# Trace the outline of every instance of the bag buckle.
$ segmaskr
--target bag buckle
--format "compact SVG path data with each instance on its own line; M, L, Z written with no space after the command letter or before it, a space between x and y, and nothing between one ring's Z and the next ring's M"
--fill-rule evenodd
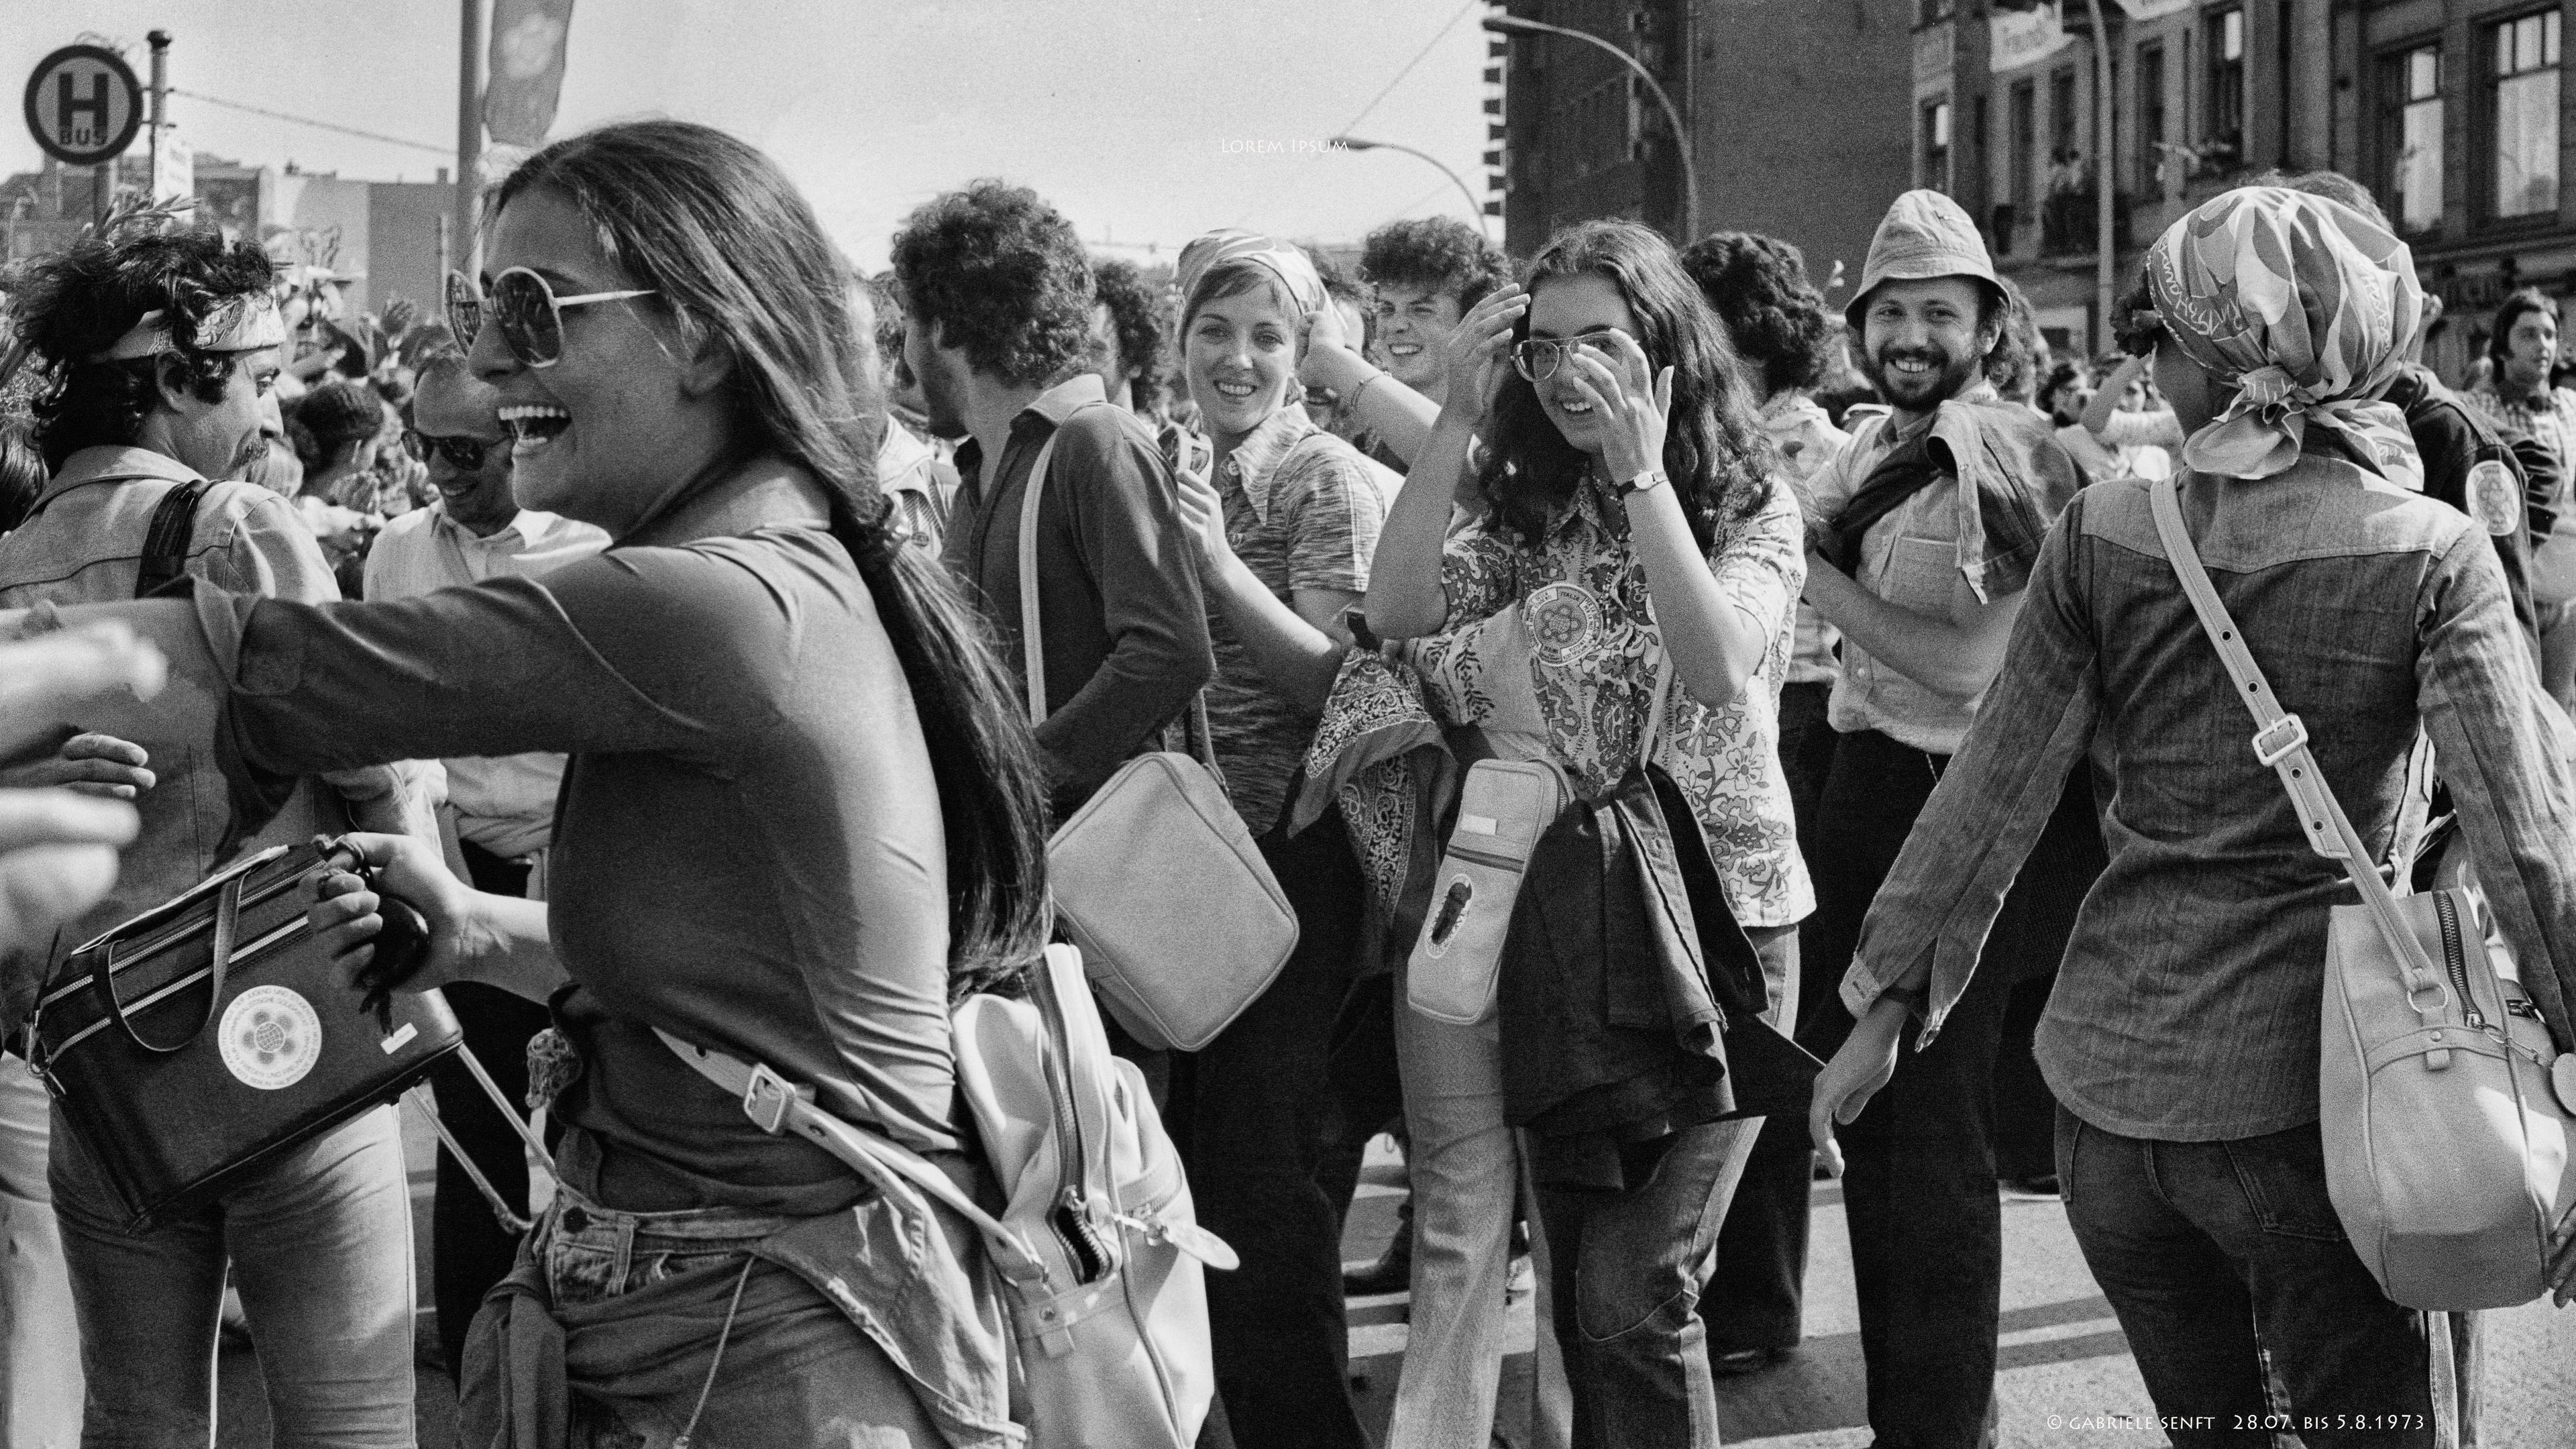
M2264 767L2277 767L2280 761L2309 743L2309 736L2300 717L2295 714L2286 714L2280 720L2257 731L2252 738L2253 751Z
M776 1135L782 1133L789 1108L800 1099L794 1087L765 1064L755 1064L746 1085L742 1102L744 1113L767 1134Z

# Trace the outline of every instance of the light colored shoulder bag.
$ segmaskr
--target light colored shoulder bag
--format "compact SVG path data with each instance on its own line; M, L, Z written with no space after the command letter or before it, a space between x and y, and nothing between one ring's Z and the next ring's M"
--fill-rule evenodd
M1295 914L1225 792L1207 724L1203 694L1190 705L1201 759L1168 750L1145 753L1123 765L1054 835L1048 849L1049 876L1058 919L1082 952L1093 984L1125 1031L1149 1048L1197 1051L1209 1043L1276 980L1299 940ZM1023 492L1018 540L1023 655L1030 724L1041 724L1049 713L1037 562L1039 509L1060 427L1042 446Z
M1202 1265L1232 1270L1239 1260L1227 1244L1197 1225L1186 1176L1135 1065L1111 1055L1073 947L1053 946L1032 974L1027 1001L979 993L958 1006L954 1019L959 1086L1006 1202L998 1218L976 1203L942 1170L911 1150L815 1107L811 1087L787 1082L772 1070L656 1032L674 1053L732 1096L761 1129L811 1140L920 1217L925 1193L975 1226L1000 1277L1009 1309L1032 1449L1080 1449L1100 1445L1191 1449L1215 1389Z
M2321 1015L2320 1121L2330 1198L2356 1250L2390 1299L2411 1308L2454 1311L2518 1306L2545 1293L2550 1232L2576 1198L2568 1154L2576 1126L2552 1078L2576 1082L2576 1058L2561 1058L2532 1000L2492 956L2485 900L2469 887L2397 896L2316 767L2300 717L2281 709L2210 581L2185 528L2174 479L2150 488L2156 526L2172 567L2256 724L2253 751L2282 778L2316 854L2340 862L2363 902L2331 909Z

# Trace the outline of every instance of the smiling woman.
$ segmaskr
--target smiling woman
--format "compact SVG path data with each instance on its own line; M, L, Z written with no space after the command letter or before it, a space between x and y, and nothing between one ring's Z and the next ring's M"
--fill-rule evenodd
M411 987L475 981L551 1002L574 1079L552 1081L563 1189L478 1321L463 1374L468 1437L486 1443L522 1414L569 1415L576 1434L666 1442L703 1415L746 1444L1012 1443L1004 1354L971 1230L940 1208L890 1202L801 1138L768 1135L666 1047L657 1032L760 1060L839 1116L914 1148L972 1188L947 1009L953 994L1016 976L1046 933L1041 778L1007 682L936 567L891 528L872 464L883 419L871 335L853 324L842 263L805 202L763 153L703 126L648 121L558 141L528 160L494 196L486 251L503 304L523 270L557 298L470 328L468 363L510 421L520 501L607 529L612 549L548 573L327 610L202 593L185 618L127 605L221 701L215 735L239 811L254 816L295 773L371 760L566 752L547 903L469 891L428 851L388 836L358 837L388 885L431 918L431 958ZM312 918L361 962L380 923L377 897L341 876L325 882ZM561 1326L562 1371L502 1373L500 1347L552 1333ZM918 1246L899 1260L867 1245L895 1239Z

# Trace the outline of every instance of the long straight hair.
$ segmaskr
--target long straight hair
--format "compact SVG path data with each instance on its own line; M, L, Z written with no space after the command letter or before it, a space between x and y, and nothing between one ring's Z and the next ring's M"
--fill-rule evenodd
M521 194L541 188L565 198L590 223L604 255L667 305L689 347L711 338L732 361L733 435L748 452L771 451L811 470L831 494L831 524L868 586L915 698L938 789L947 838L951 999L1015 978L1043 949L1051 927L1045 882L1046 803L1037 749L980 618L923 550L908 546L875 477L874 459L886 423L872 336L854 325L846 266L800 193L765 153L718 130L659 119L607 126L548 145L510 175L489 203L494 216Z
M1523 285L1534 295L1550 279L1598 274L1616 287L1638 325L1638 343L1653 371L1672 366L1674 379L1663 465L1702 550L1712 549L1722 528L1756 513L1769 498L1770 444L1756 425L1725 329L1665 238L1633 222L1596 219L1561 230L1530 263ZM1572 497L1590 459L1568 442L1546 415L1533 384L1514 370L1496 400L1493 438L1479 483L1509 531L1532 544L1542 536L1554 511ZM1516 340L1529 336L1527 312L1515 328Z

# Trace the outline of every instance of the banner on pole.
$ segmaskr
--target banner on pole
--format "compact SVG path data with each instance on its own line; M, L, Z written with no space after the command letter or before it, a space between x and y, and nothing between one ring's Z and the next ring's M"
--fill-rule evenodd
M573 0L495 0L491 23L488 76L484 107L485 128L493 141L532 148L542 144L555 119L564 68Z
M194 194L193 145L179 134L175 125L165 124L161 129L154 155L154 174L152 180L152 194L155 202L192 198Z

